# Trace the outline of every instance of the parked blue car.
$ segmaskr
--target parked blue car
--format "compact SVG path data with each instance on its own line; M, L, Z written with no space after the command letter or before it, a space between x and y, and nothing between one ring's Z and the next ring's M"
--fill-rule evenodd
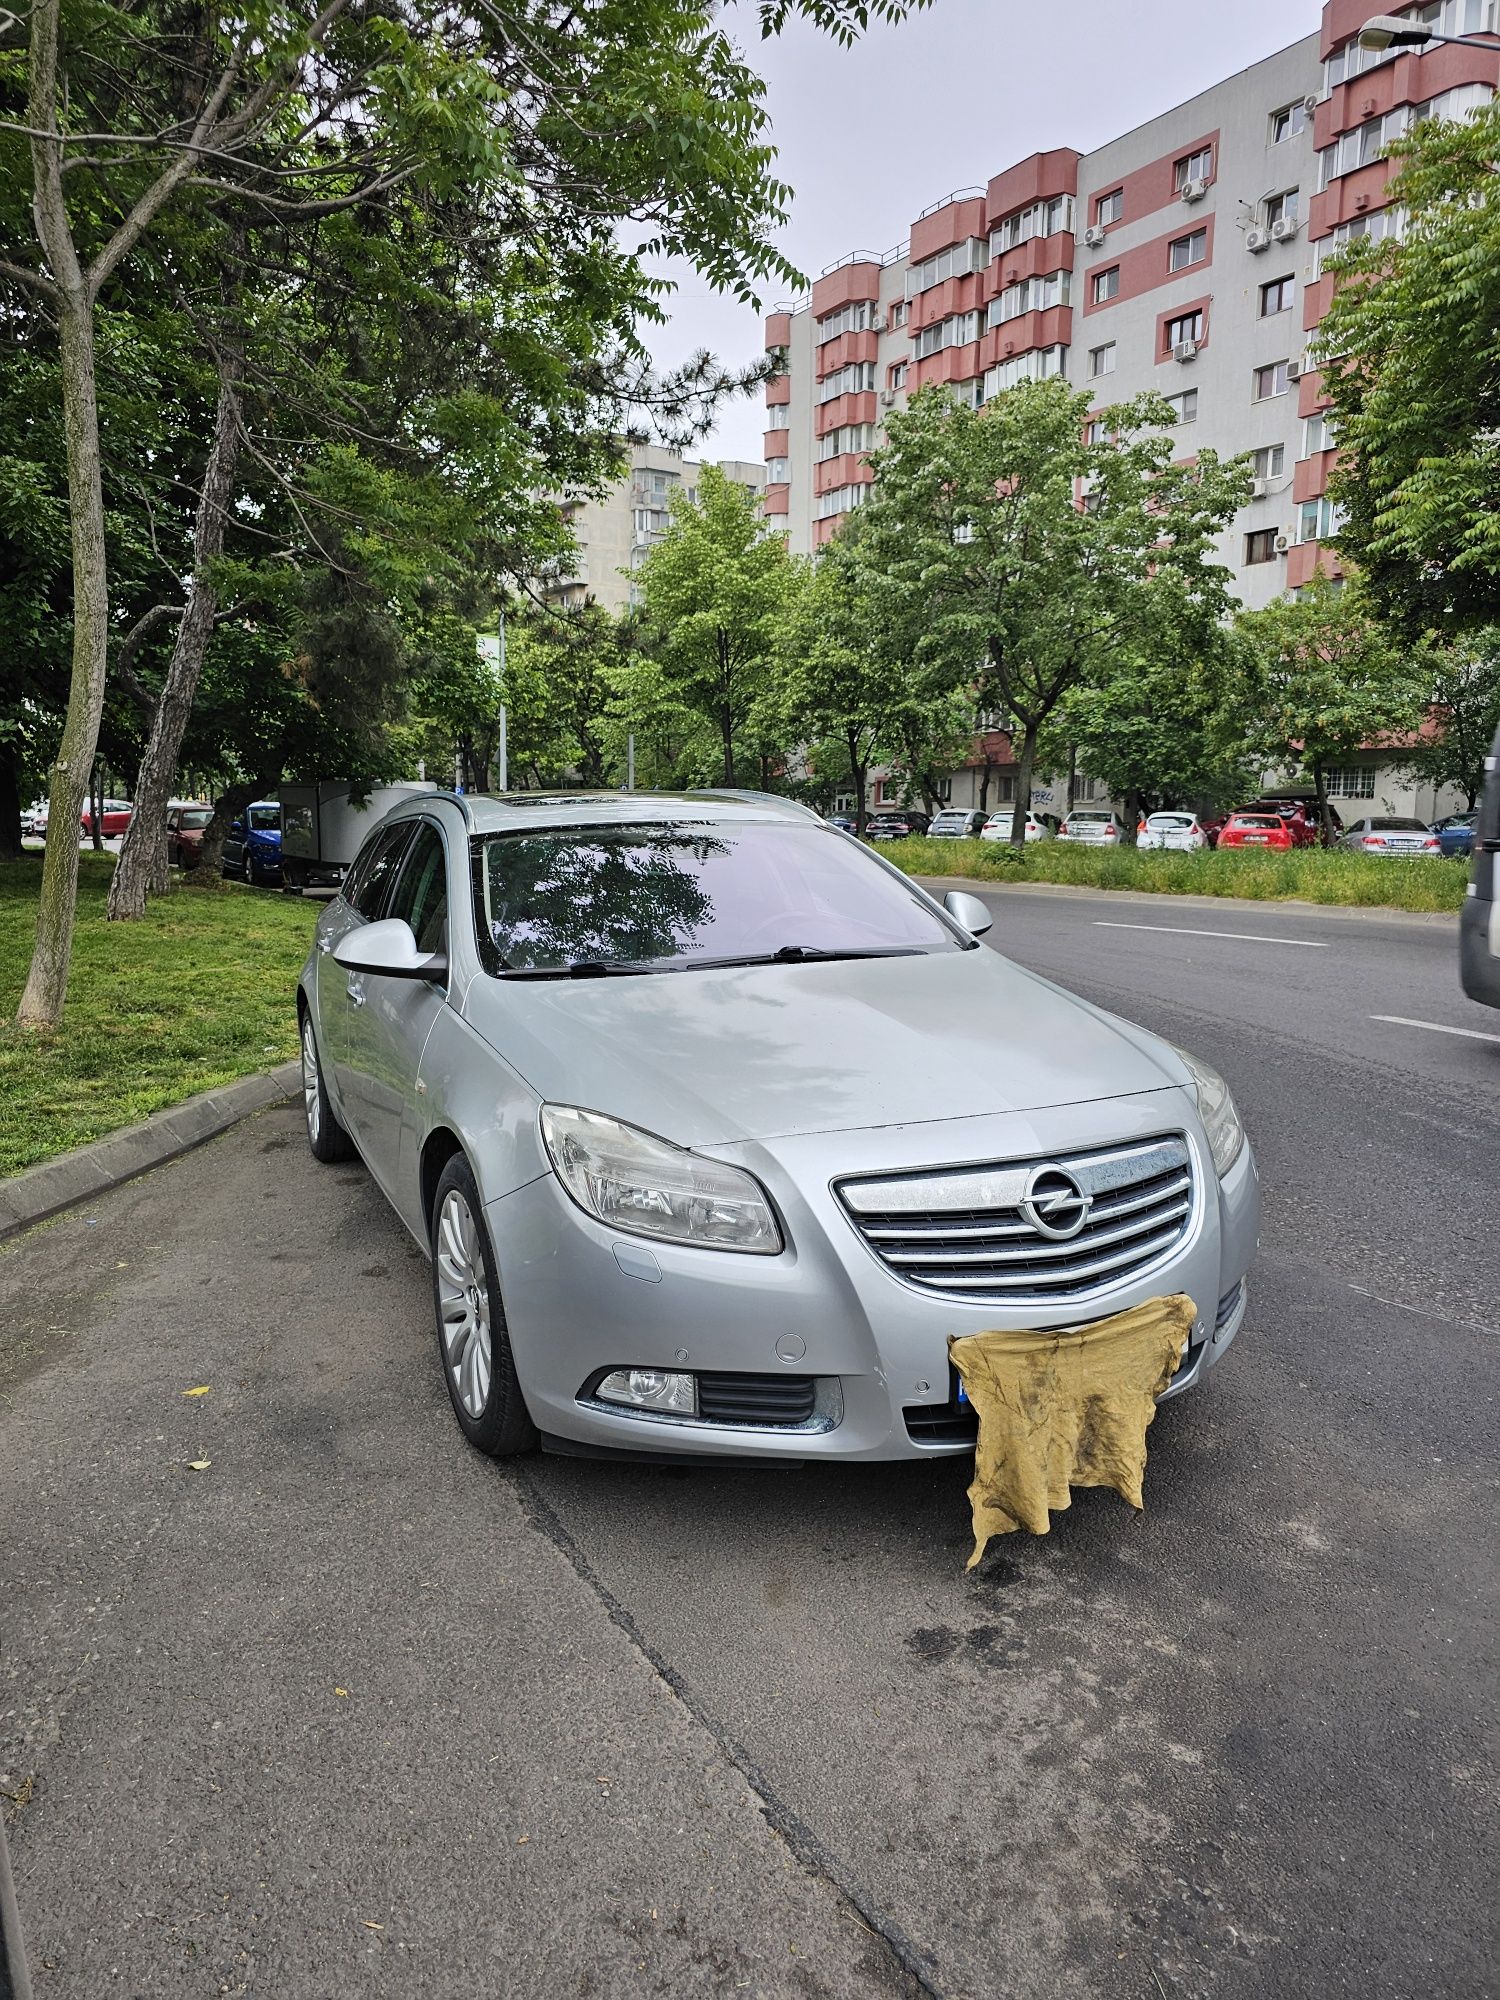
M1435 823L1433 830L1438 837L1442 855L1449 858L1468 858L1473 852L1477 811L1471 810L1450 815Z
M222 872L224 876L244 881L254 886L280 886L282 881L281 848L281 810L278 800L266 800L250 804L243 817L232 821L223 849Z

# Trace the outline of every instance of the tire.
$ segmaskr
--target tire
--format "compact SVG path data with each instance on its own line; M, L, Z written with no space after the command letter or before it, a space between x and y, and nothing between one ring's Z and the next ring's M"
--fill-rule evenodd
M329 1164L347 1161L355 1157L356 1149L350 1136L334 1114L324 1079L309 1007L304 1004L299 1011L304 1107L308 1142L313 1156L322 1163Z
M440 1361L457 1421L471 1444L491 1457L507 1457L534 1448L538 1435L522 1395L506 1326L494 1254L477 1185L467 1159L459 1152L445 1166L434 1196L431 1216L432 1270L435 1327Z

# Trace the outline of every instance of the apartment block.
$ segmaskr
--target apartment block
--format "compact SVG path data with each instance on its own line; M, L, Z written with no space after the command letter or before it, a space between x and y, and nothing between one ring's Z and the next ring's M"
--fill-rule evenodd
M648 552L667 532L671 497L683 492L690 503L695 500L701 463L663 445L639 444L630 447L628 468L602 498L565 495L558 504L574 535L576 555L557 564L541 584L547 601L561 608L574 608L591 599L616 615L638 600L635 576ZM765 467L748 461L719 461L721 470L760 501L765 487Z
M1307 364L1307 344L1329 302L1322 257L1356 235L1400 230L1381 150L1422 116L1464 116L1500 85L1500 49L1429 42L1414 51L1364 52L1356 36L1375 10L1370 0L1328 0L1316 32L1086 155L1062 145L1006 166L984 185L957 191L921 212L905 241L884 253L853 252L827 267L806 298L769 315L765 342L787 362L767 386L765 510L800 553L815 550L865 497L884 421L918 386L937 381L976 407L1021 380L1058 375L1091 395L1096 411L1152 388L1174 404L1184 459L1206 449L1254 456L1255 491L1221 542L1240 600L1257 607L1337 562L1321 545L1336 525L1327 492L1335 451L1318 374ZM1397 11L1438 35L1500 32L1500 0L1438 0Z

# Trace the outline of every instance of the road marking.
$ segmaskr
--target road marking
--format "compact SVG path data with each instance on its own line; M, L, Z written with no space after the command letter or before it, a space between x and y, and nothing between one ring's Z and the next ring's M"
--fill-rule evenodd
M1402 1017L1378 1015L1371 1015L1370 1020L1397 1025L1402 1025L1423 1030L1500 1044L1500 1034L1491 1033Z
M1329 948L1328 943L1321 941L1298 940L1274 935L1235 933L1191 927L1169 926L1106 920L1094 920L1095 927L1134 929L1175 934L1222 938L1321 949Z

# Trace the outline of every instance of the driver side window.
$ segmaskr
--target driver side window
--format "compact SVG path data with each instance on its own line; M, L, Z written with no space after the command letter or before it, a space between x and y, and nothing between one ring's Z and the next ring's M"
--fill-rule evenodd
M368 861L358 860L345 892L347 898L362 917L373 921L380 913L380 906L411 833L411 821L403 821L377 832L368 854Z
M436 830L424 821L419 828L408 852L386 913L388 917L406 919L414 934L418 950L426 954L447 952L447 895L446 860L443 842Z

